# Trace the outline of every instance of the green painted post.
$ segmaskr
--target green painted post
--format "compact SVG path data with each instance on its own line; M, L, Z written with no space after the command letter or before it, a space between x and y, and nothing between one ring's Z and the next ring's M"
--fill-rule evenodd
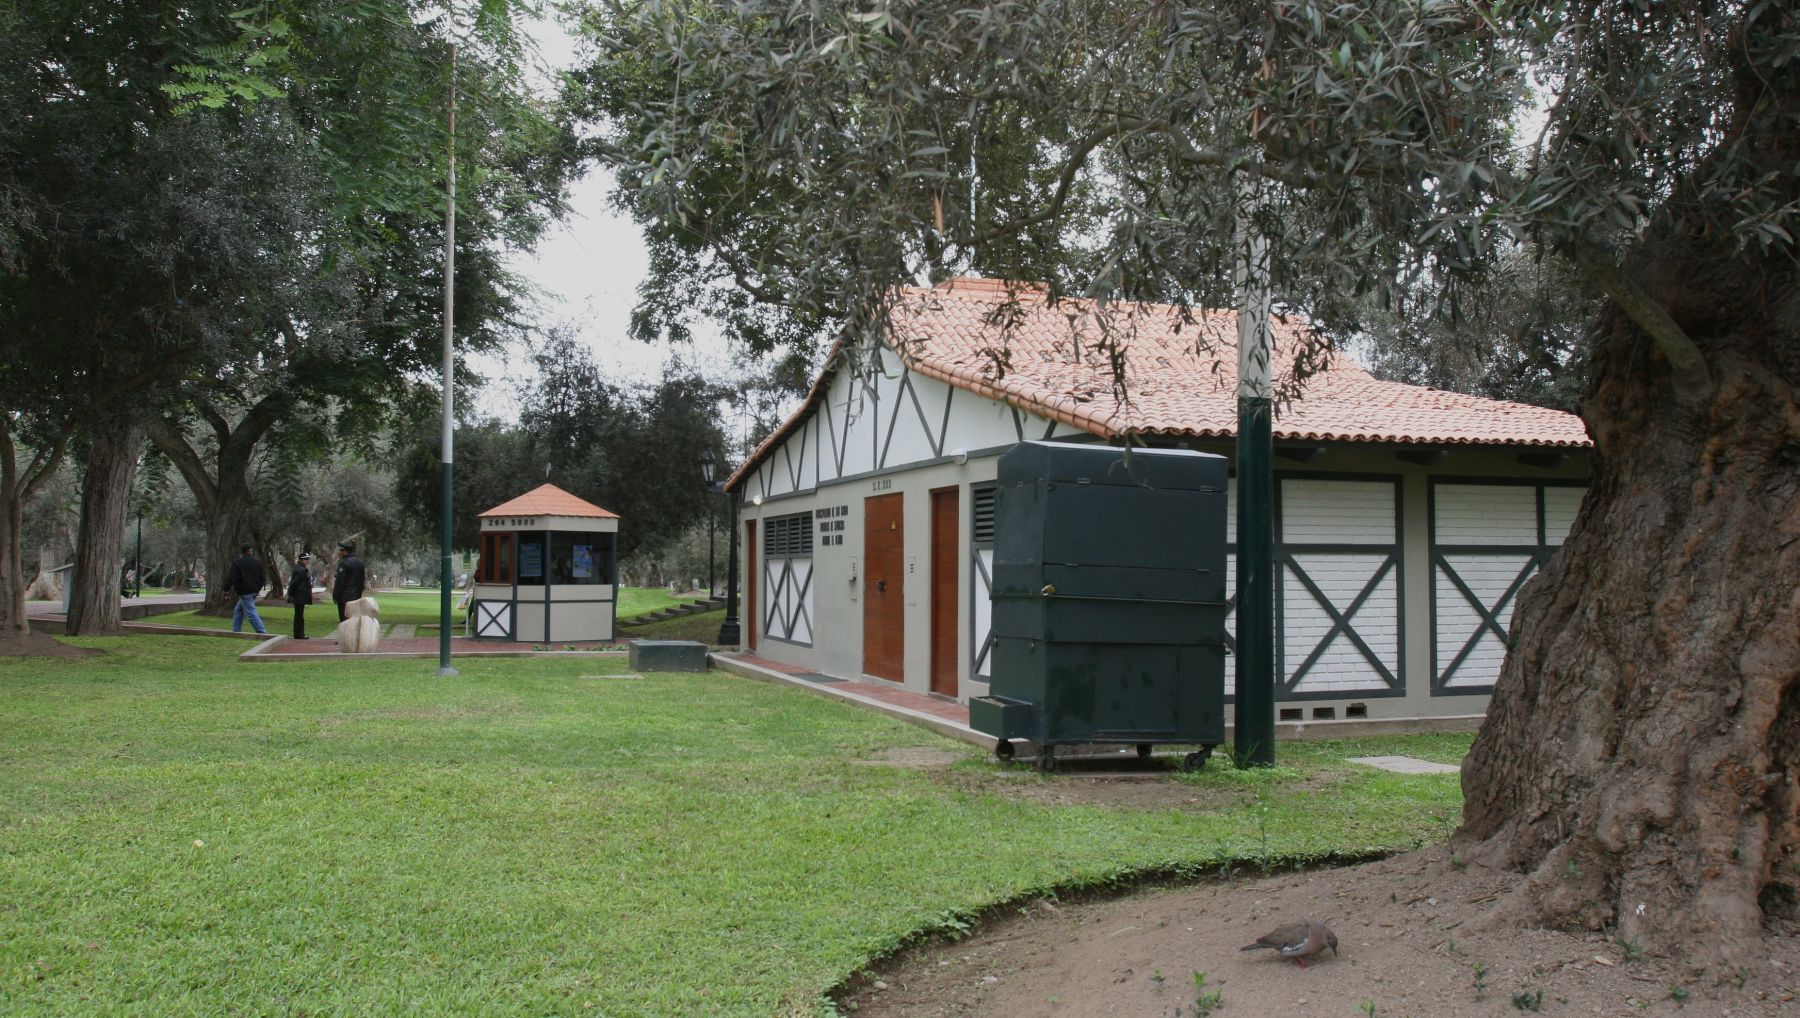
M449 155L447 177L447 200L445 218L443 351L442 356L441 515L441 540L439 665L436 675L453 676L458 674L451 664L452 602L454 583L452 555L453 533L453 381L454 252L456 185L455 149L456 121L456 46L450 46L450 82L448 104Z
M1269 332L1269 252L1267 238L1254 220L1263 203L1258 177L1240 181L1238 284L1241 302L1238 320L1239 363L1238 368L1236 627L1233 756L1237 767L1273 765L1274 759L1275 622L1272 445L1272 348Z

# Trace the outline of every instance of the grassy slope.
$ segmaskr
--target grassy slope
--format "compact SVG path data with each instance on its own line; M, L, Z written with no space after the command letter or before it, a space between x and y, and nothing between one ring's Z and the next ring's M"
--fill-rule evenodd
M1036 888L1105 881L1137 869L1408 846L1447 835L1460 803L1456 776L1402 777L1341 764L1342 756L1395 750L1454 760L1468 747L1466 736L1292 746L1272 773L1215 768L1183 780L1228 793L1219 809L1122 810L1024 801L966 789L940 775L857 763L888 747L930 745L968 753L959 770L989 772L980 752L818 697L720 675L595 678L624 664L596 659L463 660L457 678L437 679L425 661L239 664L236 645L196 636L74 640L110 651L98 660L0 662L0 939L0 1014L760 1014L815 1008L822 990L917 930Z

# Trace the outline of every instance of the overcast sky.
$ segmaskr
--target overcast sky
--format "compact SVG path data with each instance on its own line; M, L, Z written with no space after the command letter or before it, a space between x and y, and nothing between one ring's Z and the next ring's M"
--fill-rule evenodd
M629 339L626 332L638 285L647 271L647 254L637 226L608 206L607 197L613 185L610 175L596 169L575 184L570 197L571 213L563 222L553 225L532 255L513 258L511 266L541 290L540 325L568 325L591 347L600 366L618 378L634 381L655 381L672 355L703 366L711 377L735 375L726 342L716 330L698 326L693 347L673 350L666 344L649 345ZM476 366L490 376L490 385L477 404L488 413L503 417L511 415L512 387L498 376L523 373L523 351L512 351L510 364L489 361ZM554 21L538 21L533 30L544 65L550 69L567 69L575 58L575 41ZM547 75L541 87L551 87Z

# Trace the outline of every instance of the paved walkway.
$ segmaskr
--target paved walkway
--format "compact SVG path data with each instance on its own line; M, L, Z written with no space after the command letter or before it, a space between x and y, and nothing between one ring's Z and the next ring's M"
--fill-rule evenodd
M205 595L199 591L180 594L164 594L141 597L121 598L121 616L126 619L139 618L149 615L175 613L199 608L204 602ZM27 601L27 619L64 620L64 610L61 601Z

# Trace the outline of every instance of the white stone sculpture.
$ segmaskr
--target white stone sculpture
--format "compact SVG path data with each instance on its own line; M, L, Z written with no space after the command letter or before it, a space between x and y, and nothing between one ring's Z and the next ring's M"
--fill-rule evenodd
M374 597L366 597L347 603L345 607L347 618L337 626L335 633L340 653L368 653L378 649L380 638L379 607Z

